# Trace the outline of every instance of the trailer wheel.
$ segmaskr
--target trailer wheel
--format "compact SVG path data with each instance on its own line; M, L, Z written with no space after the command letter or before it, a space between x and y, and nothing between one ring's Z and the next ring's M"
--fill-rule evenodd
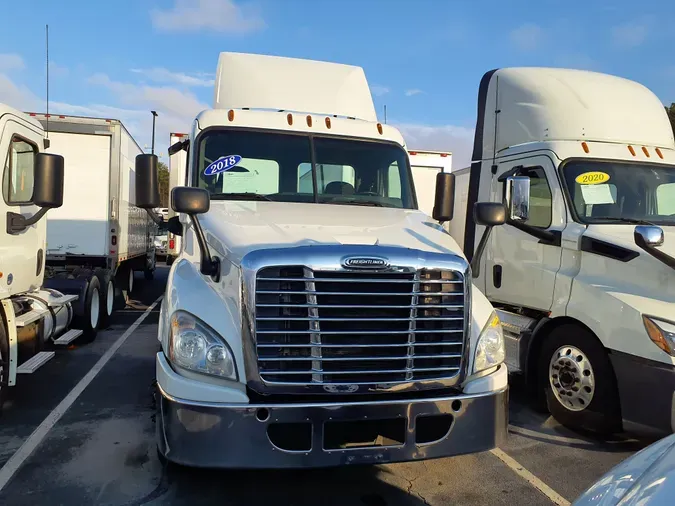
M80 338L81 342L92 342L96 337L100 322L101 306L101 286L98 277L92 275L87 278L87 286L85 291L84 310L81 315L76 315L74 319L74 327L83 330L83 336Z
M0 310L0 413L7 397L9 387L7 386L9 375L9 349L8 334L6 330L4 319Z
M150 281L152 281L154 278L154 270L151 270L147 268L144 271L144 279Z
M108 269L96 269L95 274L99 281L101 289L101 298L100 321L99 329L105 329L109 327L112 313L115 308L115 300L116 290L114 277Z
M538 367L540 384L544 389L549 412L558 422L572 429L586 430L603 434L610 434L620 431L622 427L618 392L614 372L605 349L592 333L583 327L572 324L566 324L554 329L546 339L542 346Z

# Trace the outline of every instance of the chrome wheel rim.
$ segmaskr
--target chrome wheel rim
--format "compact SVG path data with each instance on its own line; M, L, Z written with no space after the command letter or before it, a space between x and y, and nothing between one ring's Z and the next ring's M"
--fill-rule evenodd
M99 290L95 289L92 294L91 306L90 311L90 320L91 328L93 329L97 328L99 318L100 306L100 299Z
M107 316L111 315L113 310L114 294L114 288L112 280L110 280L107 285L106 304L106 308Z
M130 294L133 290L134 280L134 272L131 268L129 272L128 287L128 291Z
M550 360L549 369L549 380L551 388L556 398L566 409L576 412L586 409L593 399L595 388L594 372L591 363L584 352L573 346L564 346L557 349Z

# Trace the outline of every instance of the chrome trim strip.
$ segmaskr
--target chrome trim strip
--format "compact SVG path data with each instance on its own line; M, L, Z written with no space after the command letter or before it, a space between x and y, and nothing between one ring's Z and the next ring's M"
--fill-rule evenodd
M285 408L341 408L347 406L366 406L389 405L397 405L415 403L427 403L450 402L456 400L462 401L494 396L505 393L508 389L508 386L498 390L476 394L462 394L454 396L447 396L434 398L414 399L407 399L368 401L342 402L328 403L324 402L320 403L290 403L284 404L280 403L268 404L239 404L196 401L175 397L165 392L158 382L157 386L159 393L167 400L188 406L217 408L228 409L252 409L265 408L270 409Z

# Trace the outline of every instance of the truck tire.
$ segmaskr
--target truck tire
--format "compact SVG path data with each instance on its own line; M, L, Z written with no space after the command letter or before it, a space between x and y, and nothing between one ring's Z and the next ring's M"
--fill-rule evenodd
M9 376L9 349L8 334L5 323L4 316L0 309L0 414L8 394L9 386L7 385Z
M99 329L106 329L110 326L112 312L115 310L115 295L116 291L114 275L107 269L102 269L100 268L95 270L95 274L99 281L101 289L101 300L100 320Z
M592 333L583 327L572 324L566 324L554 329L546 338L542 346L538 367L540 384L544 390L549 411L552 416L563 425L576 430L585 430L606 435L614 433L622 430L620 405L614 372L605 349Z
M87 283L84 300L84 312L80 315L75 315L73 327L83 330L83 334L80 338L80 342L92 342L96 337L100 322L101 304L101 286L97 276L90 274L87 278Z
M146 268L144 271L144 279L150 281L152 281L154 278L154 270L148 269L150 268Z
M173 256L169 255L167 255L165 261L165 262L167 266L171 266L173 263L175 258Z

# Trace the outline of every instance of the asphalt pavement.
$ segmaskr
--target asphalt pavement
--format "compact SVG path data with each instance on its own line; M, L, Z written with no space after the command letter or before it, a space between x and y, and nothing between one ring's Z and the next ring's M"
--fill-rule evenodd
M531 408L523 388L515 380L511 387L509 438L501 448L491 452L422 462L303 471L229 471L194 469L160 463L155 447L154 390L154 356L158 349L157 332L159 305L151 306L163 294L168 268L159 267L154 282L137 277L137 292L125 310L115 313L111 325L91 344L70 346L33 375L22 376L0 419L0 505L237 505L352 506L439 505L535 505L568 504L607 470L653 441L621 437L603 442L571 431Z

